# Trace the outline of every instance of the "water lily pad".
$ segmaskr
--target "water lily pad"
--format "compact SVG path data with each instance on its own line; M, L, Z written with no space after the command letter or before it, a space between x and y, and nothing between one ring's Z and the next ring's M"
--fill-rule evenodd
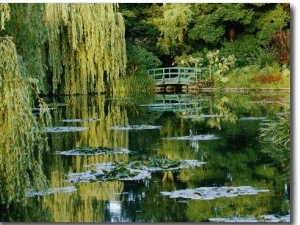
M244 217L228 217L214 218L210 218L209 221L212 222L237 222L241 223L246 222L252 222L250 223L257 222L278 222L283 223L290 222L290 215L281 216L270 214L268 215L263 215L258 219L257 220L254 216Z
M63 119L62 122L91 122L100 121L100 119L88 118L86 119Z
M45 131L48 132L53 132L51 133L58 132L75 132L82 131L88 129L88 127L45 127Z
M140 161L130 162L128 166L132 168L136 168L153 172L161 171L165 171L176 170L187 168L198 167L206 163L204 162L200 162L196 160L172 160L165 158L159 159L161 158L154 158L146 161Z
M71 150L65 151L57 151L56 154L67 155L95 155L112 154L122 154L129 153L131 152L127 149L119 148L114 149L100 146L101 147L79 147Z
M268 118L266 117L242 117L237 120L264 120Z
M53 194L59 192L73 192L77 190L75 187L71 186L68 187L54 188L47 189L49 190L41 191L36 191L38 192L31 191L27 193L27 197L39 196L43 196Z
M206 163L195 160L170 160L165 158L163 159L151 159L143 161L135 161L127 163L123 162L113 162L96 164L90 166L96 166L96 169L80 173L72 173L68 174L69 179L66 181L73 182L92 182L96 181L117 180L140 180L150 178L152 172L162 171L177 170L187 168L197 167Z
M97 169L80 173L72 173L68 174L69 179L66 181L71 182L93 182L98 181L119 180L140 180L144 179L149 178L151 177L151 173L148 171L116 166L115 163L104 163L100 165L99 165Z
M224 117L224 115L205 115L201 114L203 115L192 115L182 116L182 118L188 118L195 119L210 118L215 118Z
M206 200L210 200L218 198L231 197L235 197L241 195L254 195L260 192L267 192L270 190L263 190L255 189L250 186L240 186L236 187L202 187L193 189L175 190L177 191L167 192L161 192L162 195L166 195L170 197L171 198L182 198L195 199Z
M176 137L164 138L162 139L171 140L191 140L195 141L200 140L212 140L219 139L221 138L214 135L204 134L200 134L202 135L196 135L184 136Z
M124 126L113 126L109 129L120 130L137 130L152 129L158 129L162 126L145 125L126 125Z

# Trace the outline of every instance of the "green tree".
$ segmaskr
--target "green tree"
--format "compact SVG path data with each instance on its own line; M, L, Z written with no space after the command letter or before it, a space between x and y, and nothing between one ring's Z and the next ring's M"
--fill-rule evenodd
M202 40L206 43L214 46L218 46L224 39L231 40L235 39L238 33L240 33L244 26L250 24L254 14L251 9L245 9L244 4L227 4L217 4L216 7L212 7L208 10L207 4L202 4L196 5L197 9L197 14L202 16L195 17L195 24L192 29L189 30L189 37L193 40Z
M0 157L0 204L7 205L14 203L19 203L23 205L26 203L26 195L30 189L42 191L47 187L47 181L42 169L42 153L49 148L47 142L46 135L43 129L46 125L50 123L49 111L42 99L38 98L39 102L40 114L38 119L32 113L33 102L32 99L32 91L31 87L34 87L34 79L23 78L16 49L11 37L0 37L0 129L0 148L1 152Z
M121 75L125 75L126 63L125 29L123 17L117 10L118 5L113 3L103 4L57 4L46 4L46 26L49 31L49 50L47 54L49 58L49 69L52 74L53 93L70 95L75 94L100 93L105 92L108 83L115 84Z
M40 87L42 91L46 91L46 65L45 44L47 40L47 31L43 23L45 14L44 8L44 4L8 4L9 9L10 13L10 20L6 22L5 26L5 30L0 31L0 36L12 36L14 41L19 58L22 62L22 72L24 76L33 78L38 79Z
M118 11L118 4L111 3L105 4L30 4L7 4L1 5L1 25L3 28L3 20L10 17L10 21L7 22L5 30L0 31L0 35L4 36L8 35L13 37L23 67L22 71L24 75L39 79L40 86L45 94L65 94L63 95L76 94L101 93L105 91L109 83L116 84L120 76L125 75L126 63L125 29L123 17Z
M160 31L160 36L158 39L157 46L161 49L163 53L172 56L185 53L187 47L186 44L187 33L189 29L189 26L192 21L193 13L191 4L180 3L174 4L164 4L161 8L163 12L162 18L155 18L154 23Z
M144 75L148 72L145 71L148 69L155 68L161 65L162 64L160 60L151 52L147 51L147 50L144 46L142 40L136 40L132 41L127 41L127 73L129 76L140 75Z

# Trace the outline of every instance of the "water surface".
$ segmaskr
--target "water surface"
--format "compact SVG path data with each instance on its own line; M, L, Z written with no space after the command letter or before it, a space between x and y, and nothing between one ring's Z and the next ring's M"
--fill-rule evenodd
M281 92L258 92L254 93L211 93L189 94L158 94L127 96L77 96L46 99L52 106L53 124L48 130L50 151L44 154L44 171L48 178L53 191L44 196L28 196L29 204L23 212L27 216L12 215L14 221L20 220L50 222L198 222L219 221L215 218L243 219L247 222L262 219L271 222L290 214L290 181L288 165L280 165L267 154L262 152L262 148L272 148L271 144L259 141L259 129L278 116L286 114L289 108L289 93ZM183 169L153 172L149 178L137 180L114 180L90 182L68 182L68 174L78 174L90 170L93 165L111 162L130 162L154 159L165 158L173 160L195 160L206 163L197 167ZM172 197L163 193L207 187L208 193L212 193L217 188L227 188L228 196L217 197L218 191L212 199ZM113 154L59 154L57 153L86 147L90 149L101 146L111 149L125 149L129 151L118 151ZM249 194L229 195L234 188L244 186L266 191ZM198 192L199 197L205 192Z

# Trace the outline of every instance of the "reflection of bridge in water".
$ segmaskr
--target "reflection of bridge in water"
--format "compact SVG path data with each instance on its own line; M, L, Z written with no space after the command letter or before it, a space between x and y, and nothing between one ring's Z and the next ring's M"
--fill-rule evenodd
M149 111L168 111L177 112L194 111L198 111L196 110L203 107L203 100L207 100L205 99L200 99L195 96L196 95L186 94L156 94L155 102L151 104L145 104L140 106L147 106Z

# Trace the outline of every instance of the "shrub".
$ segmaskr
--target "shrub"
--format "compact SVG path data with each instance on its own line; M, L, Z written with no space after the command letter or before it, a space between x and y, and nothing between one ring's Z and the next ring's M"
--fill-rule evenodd
M274 74L267 74L269 75L261 74L257 75L253 77L252 77L251 81L255 82L266 83L270 83L282 81L283 79L282 73L278 72Z

